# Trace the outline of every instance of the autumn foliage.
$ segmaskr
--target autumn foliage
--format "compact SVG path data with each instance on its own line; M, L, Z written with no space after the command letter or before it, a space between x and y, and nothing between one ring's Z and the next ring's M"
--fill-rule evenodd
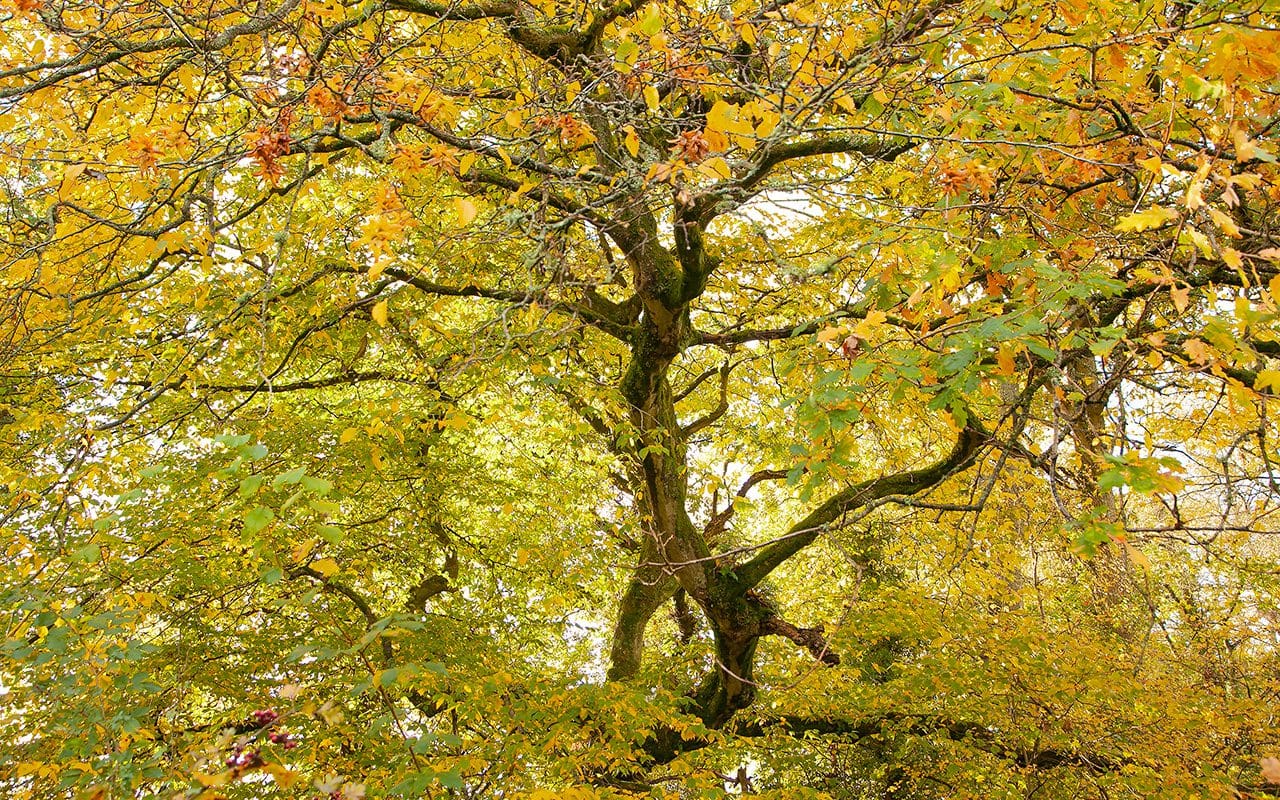
M1280 795L1280 166L1280 11L1266 0L457 0L0 0L0 794L14 798L712 798L734 793L811 798L1262 798Z

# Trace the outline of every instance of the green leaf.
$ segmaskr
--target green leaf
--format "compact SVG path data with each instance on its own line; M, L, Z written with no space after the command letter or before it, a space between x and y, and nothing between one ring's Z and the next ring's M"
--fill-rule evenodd
M242 499L246 499L254 495L259 491L264 479L263 475L252 475L242 479L238 487L238 494Z
M436 778L439 784L444 787L449 789L460 790L464 789L464 782L460 774L459 768L455 768L443 773L438 774Z
M301 478L302 487L307 491L313 494L323 496L327 495L332 490L333 485L330 481L320 478L308 475Z
M246 514L244 518L244 528L247 533L253 534L259 532L272 522L275 517L275 513L269 508L260 506L253 509Z
M305 467L298 467L280 474L273 479L271 485L274 489L283 486L297 484L302 480L305 474Z
M338 503L328 500L324 500L319 498L315 498L309 501L308 505L318 513L328 516L336 515L340 511L341 507Z
M324 540L330 544L335 545L341 544L345 537L344 531L340 528L336 526L327 524L318 524L316 527L317 532Z
M636 30L647 37L651 37L661 31L663 26L660 7L657 3L651 3L647 6L643 16L636 25Z

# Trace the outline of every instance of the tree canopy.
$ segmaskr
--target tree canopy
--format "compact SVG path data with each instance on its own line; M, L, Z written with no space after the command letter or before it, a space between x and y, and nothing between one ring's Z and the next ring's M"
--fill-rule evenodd
M1280 10L1269 0L207 0L0 0L0 714L0 791L12 798L690 798L742 793L821 798L1225 798L1273 796L1280 781L1280 401Z

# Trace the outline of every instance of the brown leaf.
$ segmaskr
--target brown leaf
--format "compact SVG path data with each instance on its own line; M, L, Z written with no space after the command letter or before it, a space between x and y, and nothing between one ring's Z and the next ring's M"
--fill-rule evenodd
M1260 766L1263 780L1270 784L1276 785L1280 785L1280 758L1273 756L1265 757L1260 760Z

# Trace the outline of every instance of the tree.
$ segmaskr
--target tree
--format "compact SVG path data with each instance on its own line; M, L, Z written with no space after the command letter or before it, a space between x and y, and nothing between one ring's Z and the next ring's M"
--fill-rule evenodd
M1280 31L1266 2L1031 3L958 0L911 2L484 2L285 0L257 4L8 0L0 40L0 127L6 315L2 408L6 636L0 721L13 767L0 781L10 796L720 796L726 789L833 797L1262 796L1275 776L1277 679L1276 422L1280 250L1274 225Z

